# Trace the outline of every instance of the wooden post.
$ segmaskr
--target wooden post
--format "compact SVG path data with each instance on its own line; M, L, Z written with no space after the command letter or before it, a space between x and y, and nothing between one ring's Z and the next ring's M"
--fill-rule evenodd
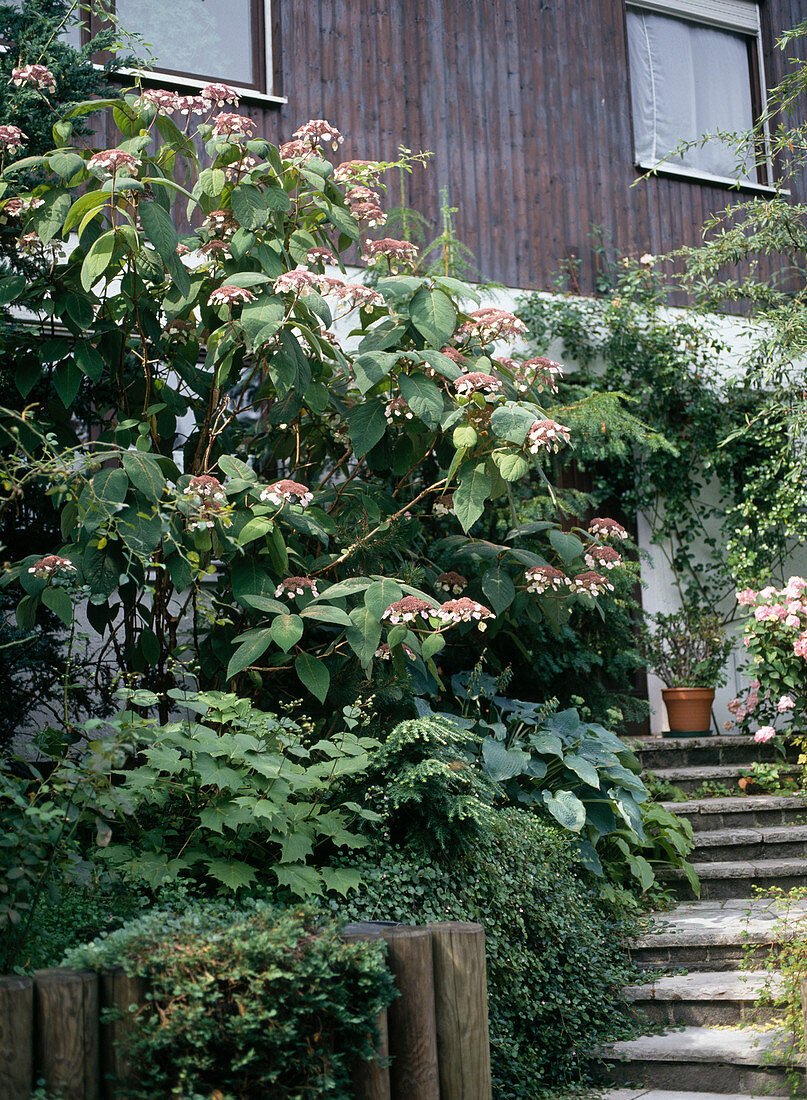
M36 1076L43 1077L49 1090L60 1091L64 1100L100 1100L98 1041L99 1019L97 975L92 971L54 968L36 971L34 975L35 1059Z
M357 1059L354 1068L352 1082L356 1100L391 1100L389 1065L389 1046L387 1009L382 1009L376 1019L378 1042L375 1058L371 1061ZM342 938L347 942L380 939L380 926L367 922L348 925L342 932Z
M145 982L142 978L128 976L121 966L100 973L100 1006L102 1010L114 1010L121 1017L100 1025L100 1048L101 1094L104 1100L116 1100L119 1083L124 1084L131 1081L131 1067L128 1058L119 1045L134 1031L135 1017L130 1010L131 1006L142 1006L145 1002Z
M33 1084L33 982L29 977L1 976L0 981L0 1096L5 1100L29 1100Z
M432 938L441 1100L488 1100L492 1097L484 930L480 924L461 922L442 922L429 925Z
M436 1017L431 933L427 927L402 926L384 929L381 934L388 944L389 965L400 994L388 1008L389 1038L391 1061L390 1075L392 1100L440 1100Z

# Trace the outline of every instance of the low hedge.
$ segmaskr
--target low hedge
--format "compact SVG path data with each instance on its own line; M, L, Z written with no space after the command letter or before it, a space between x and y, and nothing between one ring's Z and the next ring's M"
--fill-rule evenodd
M376 1016L395 996L381 943L343 943L338 935L338 923L307 907L281 910L257 901L235 911L231 905L196 902L183 911L156 910L97 941L67 953L65 965L98 969L116 964L148 980L150 992L127 1050L138 1077L120 1094L130 1100L211 1100L251 1100L270 1096L275 1100L309 1100L313 1097L352 1100L351 1069L357 1057L372 1057Z
M630 929L579 874L579 861L566 835L523 810L494 812L491 825L468 854L451 862L429 859L410 849L389 849L350 863L361 872L363 884L348 902L333 903L340 917L352 920L390 920L412 923L447 920L478 920L486 930L494 1094L498 1100L534 1100L541 1090L586 1083L595 1077L597 1064L592 1052L598 1042L626 1035L631 1027L619 991L633 976L625 945Z

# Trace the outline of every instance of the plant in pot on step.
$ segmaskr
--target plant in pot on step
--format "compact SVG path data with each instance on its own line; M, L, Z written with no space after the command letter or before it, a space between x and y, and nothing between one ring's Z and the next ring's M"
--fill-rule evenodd
M724 669L731 647L731 640L727 637L719 616L693 608L686 608L672 614L658 614L652 617L653 629L644 628L641 639L642 652L648 666L666 685L662 692L668 715L671 736L707 735L711 733L711 710L716 687L727 683Z

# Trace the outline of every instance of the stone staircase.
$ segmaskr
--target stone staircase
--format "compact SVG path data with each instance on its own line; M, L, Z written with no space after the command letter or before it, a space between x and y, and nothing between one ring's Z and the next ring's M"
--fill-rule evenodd
M655 1034L616 1044L607 1059L610 1081L619 1087L608 1095L613 1100L741 1100L758 1095L775 1100L791 1093L786 1071L791 1063L771 1007L755 1006L763 990L777 980L761 970L741 970L749 955L763 965L776 943L793 932L777 928L783 913L777 901L754 897L753 886L807 886L807 800L799 796L738 795L662 803L666 809L692 822L696 845L691 857L701 883L701 899L695 901L682 873L669 871L664 877L682 902L672 912L654 914L649 931L633 943L633 958L648 975L648 980L624 990L639 1019L651 1022ZM770 745L759 745L744 736L646 739L637 750L645 770L691 794L707 783L720 783L734 789L751 761L779 761ZM790 930L797 917L807 935L807 900L791 907ZM674 1028L659 1035L659 1025ZM799 770L790 764L783 775Z

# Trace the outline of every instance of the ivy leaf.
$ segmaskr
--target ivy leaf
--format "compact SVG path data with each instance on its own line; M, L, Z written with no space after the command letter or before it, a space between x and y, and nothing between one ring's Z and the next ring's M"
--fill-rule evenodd
M511 402L507 402L493 411L490 422L491 428L496 436L518 445L522 445L530 428L537 418L534 410Z
M330 673L322 660L306 653L298 655L295 661L295 669L299 679L303 684L320 702L324 702L330 685Z
M439 426L444 408L443 395L435 382L421 375L412 375L400 374L397 380L402 396L413 412L428 428L435 429Z
M486 572L482 579L482 589L489 601L492 608L497 615L502 613L512 602L516 594L515 587L509 574L501 568L494 568Z
M413 325L429 344L438 349L447 343L454 331L457 319L456 309L448 296L440 290L428 288L424 286L416 292L410 304L409 311Z
M468 531L484 512L484 506L489 494L491 486L491 480L486 471L484 462L470 468L466 468L453 497L455 513L461 524L464 531Z
M304 624L299 615L293 614L278 615L271 624L269 632L276 644L286 653L300 640L304 632Z
M232 655L228 664L226 675L226 679L230 679L256 662L268 648L273 639L270 630L264 630L257 633L251 638L241 644Z
M385 407L384 403L378 398L374 398L356 405L348 414L350 438L356 458L360 458L368 452L382 439L387 429L387 424L384 411Z

